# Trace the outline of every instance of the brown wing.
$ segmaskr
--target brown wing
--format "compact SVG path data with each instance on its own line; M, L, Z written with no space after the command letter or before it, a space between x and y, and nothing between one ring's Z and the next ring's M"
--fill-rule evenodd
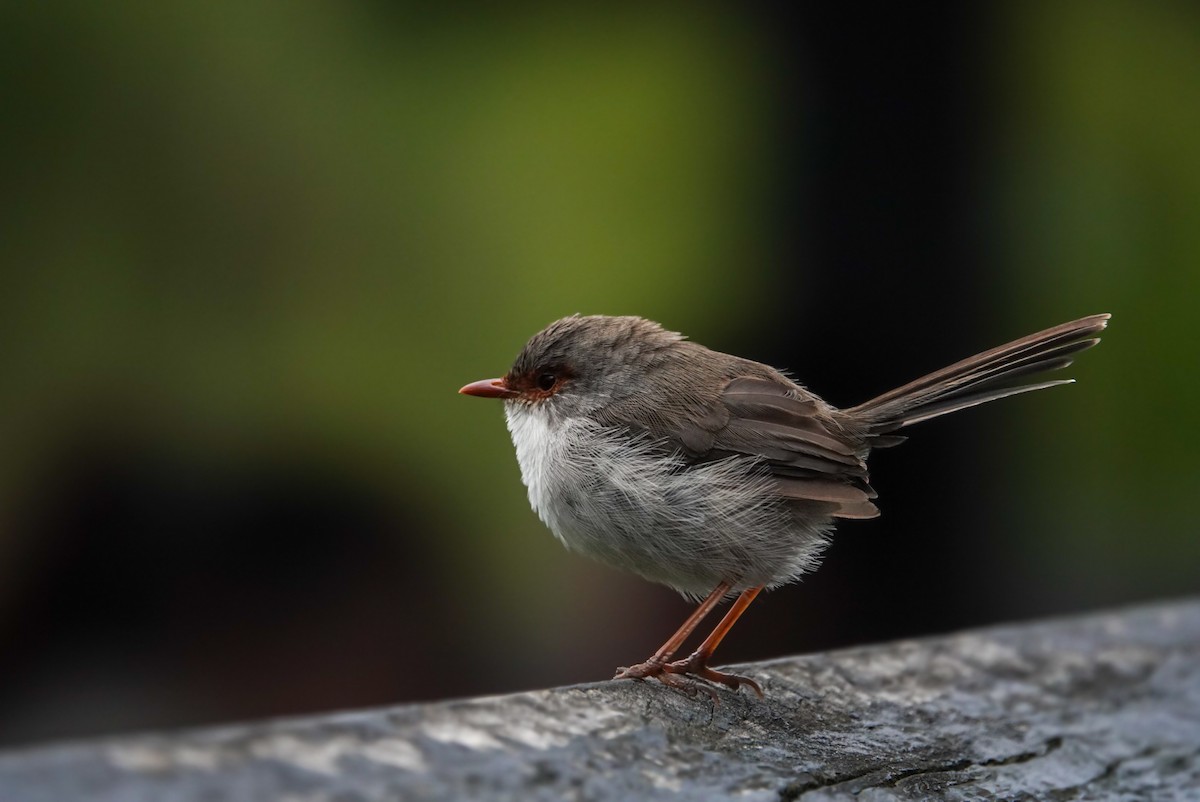
M880 512L870 500L877 496L868 483L867 468L861 454L861 440L844 430L828 412L828 408L814 397L806 397L794 386L767 378L736 378L727 385L720 401L730 415L726 426L714 433L711 457L729 454L749 454L763 457L774 475L781 495L798 507L843 518L872 518Z
M874 518L879 512L871 501L876 495L868 484L863 435L843 429L831 408L769 367L681 342L671 352L681 367L668 371L648 371L643 380L642 392L611 402L595 416L605 425L625 427L698 464L740 454L762 458L777 482L779 494L798 512L849 518ZM723 387L721 391L707 393L696 390L705 387Z

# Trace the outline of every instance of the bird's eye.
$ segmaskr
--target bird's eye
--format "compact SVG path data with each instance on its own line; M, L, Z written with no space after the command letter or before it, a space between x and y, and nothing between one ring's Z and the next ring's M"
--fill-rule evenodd
M551 372L544 372L539 374L536 380L537 387L544 392L548 392L553 389L557 382L557 375Z

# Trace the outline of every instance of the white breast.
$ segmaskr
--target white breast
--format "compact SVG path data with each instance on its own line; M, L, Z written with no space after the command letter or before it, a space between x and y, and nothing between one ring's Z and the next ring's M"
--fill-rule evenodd
M549 415L543 409L518 407L506 403L506 422L513 441L524 484L528 487L529 500L535 512L554 530L554 527L543 512L547 507L548 488L552 474L552 466L557 452L561 451L561 435L555 430L562 427L552 425Z
M703 596L721 580L742 587L787 582L814 566L828 526L824 521L798 527L774 497L771 482L752 457L734 457L694 466L686 466L680 454L668 454L649 440L638 440L584 417L560 417L543 408L507 404L506 417L532 508L566 547L689 594Z

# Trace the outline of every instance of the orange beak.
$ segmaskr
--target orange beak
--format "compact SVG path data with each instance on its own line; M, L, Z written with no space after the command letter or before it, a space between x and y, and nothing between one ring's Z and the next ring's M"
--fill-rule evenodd
M474 382L463 387L458 392L462 394L487 398L511 398L517 395L516 391L509 389L503 379L489 379Z

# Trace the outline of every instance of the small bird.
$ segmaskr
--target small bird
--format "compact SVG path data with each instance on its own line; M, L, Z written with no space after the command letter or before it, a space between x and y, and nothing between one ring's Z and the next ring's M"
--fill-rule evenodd
M671 588L701 603L672 637L646 661L618 669L615 678L651 678L694 693L697 686L715 694L702 680L736 689L745 684L761 697L762 687L750 677L713 670L708 663L721 640L760 592L788 584L816 568L837 519L868 519L879 515L865 462L872 450L898 445L911 425L986 402L1074 381L1065 379L1013 385L1015 379L1067 367L1076 353L1094 346L1111 315L1100 313L1048 329L970 357L849 409L836 408L771 366L706 348L649 320L632 316L570 316L552 323L529 340L504 378L472 382L459 390L461 394L501 399L531 507L565 547ZM690 635L723 599L737 597L712 633L686 659L673 659Z

